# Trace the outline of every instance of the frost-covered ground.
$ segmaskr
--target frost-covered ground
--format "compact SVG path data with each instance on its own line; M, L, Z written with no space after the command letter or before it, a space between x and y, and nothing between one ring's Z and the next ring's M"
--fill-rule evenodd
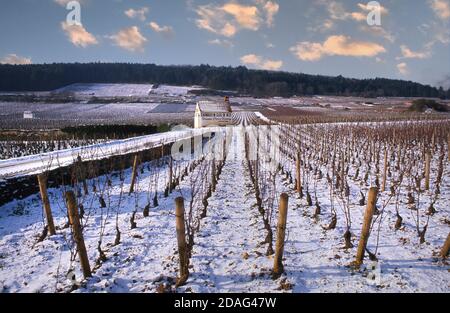
M196 86L191 87L175 86L164 85L159 85L157 88L153 88L151 92L151 93L155 94L173 96L186 96L190 91L195 90L201 90L205 88Z
M318 184L317 193L323 213L317 220L312 217L315 208L309 206L292 191L292 185L279 174L277 178L277 199L282 191L290 195L284 259L285 275L274 281L269 277L274 258L266 256L265 232L244 158L243 136L236 127L233 133L233 147L228 156L215 192L210 199L206 218L201 221L200 229L195 239L190 271L191 275L185 286L178 288L178 292L439 292L450 291L450 276L448 264L433 258L433 253L440 249L449 231L450 176L446 174L442 185L442 195L435 205L437 213L431 218L425 244L419 245L412 214L403 209L405 227L397 232L392 228L395 221L394 207L388 206L381 224L377 257L381 265L375 283L367 278L368 270L354 271L346 266L355 259L356 248L343 250L344 212L338 208L338 227L328 232L323 229L330 221L330 200L326 183ZM144 164L144 171L139 176L136 194L128 195L131 171L125 172L125 181L123 185L117 172L111 175L112 188L104 195L108 208L100 209L97 191L77 200L85 206L84 233L90 262L93 268L98 257L97 244L103 229L103 246L107 259L76 292L155 292L162 283L171 283L177 274L178 263L174 209L174 199L180 195L188 199L193 171L168 198L163 195L168 174L166 162L159 161ZM71 289L72 282L67 279L68 270L74 268L77 280L82 280L78 260L71 260L70 230L63 227L67 219L61 189L50 189L50 200L56 223L59 227L58 234L39 243L37 239L44 226L41 203L38 195L0 207L0 292L65 292ZM353 241L356 247L360 232L364 207L351 205ZM152 200L154 194L148 190L157 181L159 205L150 209L150 217L144 218L142 212L144 206ZM114 247L116 216L121 233L121 243ZM96 183L98 191L105 187L107 177L101 177L88 184ZM130 217L136 208L137 229L130 229ZM377 240L374 231L369 241L369 248L373 253ZM358 193L352 188L351 203L358 203ZM450 170L448 164L445 173Z
M72 93L80 95L84 95L102 97L125 96L145 96L149 94L153 87L153 85L149 84L87 84L77 83L56 90L55 92L64 93Z
M191 87L175 86L163 85L141 84L87 84L77 83L56 90L57 93L73 93L80 96L112 97L143 97L152 94L175 96L180 96L187 95L189 91L203 89L202 87Z
M92 125L142 124L147 125L151 124L170 123L185 123L193 121L193 112L196 106L174 103L162 103L160 96L153 96L159 99L148 99L153 103L108 103L104 104L92 103L63 103L61 104L49 103L0 102L0 129L58 129L69 126ZM23 119L23 115L24 111L32 111L35 117L34 119ZM167 105L171 109L165 109Z

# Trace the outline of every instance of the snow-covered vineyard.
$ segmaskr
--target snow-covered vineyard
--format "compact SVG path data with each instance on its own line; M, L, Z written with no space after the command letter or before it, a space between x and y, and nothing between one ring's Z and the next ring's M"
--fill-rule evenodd
M248 122L255 122L254 116L243 115L240 126L215 129L214 144L207 144L190 159L165 157L141 163L137 153L135 170L130 168L85 180L78 175L74 185L48 189L48 193L56 234L52 235L39 193L0 207L0 292L250 292L448 292L450 288L450 267L443 254L450 229L450 190L449 121L434 121L361 124L330 124L302 125L286 124L247 126ZM76 222L69 223L66 196L71 190L75 194L91 275L84 275L72 232ZM281 194L288 197L282 276L273 274L277 237ZM181 277L177 231L176 200L180 197L184 198L185 256L185 277ZM363 264L356 262L365 215L371 203L369 190L377 192ZM115 153L115 146L108 143L105 156ZM76 155L64 152L68 162ZM138 151L135 140L129 147ZM138 141L145 149L146 139ZM24 167L32 168L26 161Z

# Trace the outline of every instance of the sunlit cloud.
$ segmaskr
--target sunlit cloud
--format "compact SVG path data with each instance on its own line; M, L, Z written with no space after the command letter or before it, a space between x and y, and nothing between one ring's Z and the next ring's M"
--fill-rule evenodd
M132 52L139 51L143 52L144 48L144 44L148 41L141 33L137 26L131 26L133 27L122 29L116 34L108 37L113 40L117 46Z
M90 33L81 25L70 25L65 21L61 23L61 27L66 34L70 42L76 46L85 48L91 45L99 44L95 36Z
M203 5L205 6L200 6L195 10L199 17L196 21L197 27L208 31L214 33L227 37L231 37L235 35L237 31L237 28L227 20L225 13L219 8L212 5Z
M172 36L174 33L174 31L172 27L170 26L161 26L157 23L153 21L149 23L150 28L154 31L168 37Z
M242 57L241 56L241 61L243 64L250 65L254 65L258 64L262 62L262 57L258 56L254 54L248 54L250 55L246 55Z
M397 69L400 74L405 76L409 74L409 69L407 64L403 62L398 64L397 65Z
M423 34L431 39L430 43L427 44L430 46L432 46L437 43L440 43L444 45L448 45L450 42L450 28L446 27L443 22L441 22L431 21L430 23L426 23L422 24L418 27L418 30Z
M60 5L65 7L68 3L74 1L72 0L54 0L54 2ZM78 1L81 5L84 1L85 0L77 0L77 3Z
M326 19L326 20L320 23L313 25L315 26L310 26L307 28L309 33L310 32L314 33L318 32L322 33L335 29L335 25L334 21L330 19Z
M300 42L295 46L290 48L290 51L299 59L303 61L315 61L319 60L326 54L324 50L324 46L320 43L308 42Z
M379 9L381 15L385 15L389 13L389 10L385 7L381 5L379 7L367 4L359 3L357 5L359 11L346 10L346 9L341 2L335 1L322 0L318 0L318 4L325 6L328 12L330 19L335 20L342 20L340 21L349 20L354 20L359 22L366 21L369 13L375 9Z
M220 39L216 38L216 39L208 41L209 44L212 45L220 46L228 48L233 48L234 46L233 42L232 42L229 40L224 39Z
M380 4L381 5L372 5L370 2L366 4L360 3L358 3L358 6L361 10L366 12L367 13L368 13L376 9L379 9L381 14L384 15L385 15L389 13L389 10L385 7Z
M396 59L403 59L401 58L412 59L425 59L431 57L431 51L429 50L419 52L415 51L413 51L405 45L401 45L400 48L402 53L402 57Z
M361 12L351 12L353 13L349 13L349 17L350 17L355 20L358 21L366 21L367 19L367 14L365 14Z
M394 43L396 40L395 36L390 32L385 29L381 26L375 26L377 25L371 26L365 25L361 25L360 28L361 31L371 34L374 36L380 37L385 39L392 43Z
M258 14L259 12L257 7L253 6L249 6L241 5L237 3L226 3L221 9L225 12L234 17L237 23L242 27L246 29L254 30L258 30L259 26L260 26L261 20Z
M324 5L325 5L331 19L336 20L344 20L348 18L348 14L344 8L342 4L342 3L335 1L319 0L318 3Z
M124 14L130 18L133 19L138 19L142 21L145 21L146 19L146 15L149 11L149 8L147 7L143 7L139 9L133 9L131 8L125 11Z
M279 61L273 60L265 60L260 66L261 69L269 70L273 71L278 70L283 66L283 61L277 60Z
M272 27L274 25L274 21L275 17L279 11L280 7L278 3L274 1L260 0L256 0L256 3L260 5L265 13L266 21L266 23L268 27Z
M428 0L428 2L436 15L436 16L442 20L446 21L450 20L450 1L446 0Z
M265 19L265 24L269 27L273 26L274 22L274 16L279 12L279 6L275 1L259 0L255 0L255 5L247 5L241 4L235 1L228 2L222 5L208 4L199 6L194 9L198 16L196 20L196 24L198 28L220 35L227 37L232 37L241 30L248 30L255 31L259 30L264 23L264 17Z
M349 37L342 35L328 37L326 41L322 43L314 42L300 42L295 46L290 48L290 51L299 59L303 61L317 61L326 56L341 56L364 57L373 57L378 55L378 54L386 52L386 49L382 46L376 43L370 42L353 40Z
M18 54L9 54L0 59L0 64L20 65L23 65L32 64L32 62L31 58L22 57L17 55Z
M260 69L275 71L273 70L279 70L283 65L283 61L276 60L266 59L261 56L253 54L249 54L244 56L240 59L242 64Z

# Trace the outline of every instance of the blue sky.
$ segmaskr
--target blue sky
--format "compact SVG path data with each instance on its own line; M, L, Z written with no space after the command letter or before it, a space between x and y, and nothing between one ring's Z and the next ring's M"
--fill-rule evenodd
M169 0L80 0L81 10L81 25L71 25L66 22L68 0L4 0L0 13L0 63L29 63L76 62L131 62L165 64L180 64L245 65L250 68L257 68L360 78L382 77L405 79L450 88L450 0L379 0L380 7L369 5L367 1L339 0ZM368 25L367 15L372 12L380 13L381 25Z

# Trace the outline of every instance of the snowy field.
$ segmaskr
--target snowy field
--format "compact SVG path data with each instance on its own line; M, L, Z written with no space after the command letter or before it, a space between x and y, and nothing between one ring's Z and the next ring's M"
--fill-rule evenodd
M290 194L284 259L285 275L273 281L270 274L273 264L273 256L266 256L265 229L256 205L254 187L250 180L248 165L245 160L244 136L241 128L235 127L232 133L231 147L217 185L208 202L207 216L201 220L192 253L189 278L186 285L178 288L177 292L384 292L392 293L417 292L448 292L450 288L449 264L434 257L442 246L449 231L450 211L448 205L450 201L450 168L447 162L440 197L435 204L437 213L431 218L425 244L419 244L414 222L416 212L403 210L404 225L398 232L393 229L395 221L395 204L388 205L377 229L371 236L368 247L373 253L377 245L378 266L374 271L364 268L355 271L348 266L355 258L357 241L360 233L365 206L358 206L360 184L351 183L350 196L354 248L344 249L345 215L343 210L337 209L337 228L325 231L331 217L329 191L324 177L319 181L316 193L322 208L322 216L313 219L314 207L308 207L305 198L300 199L290 182L279 172L275 178L276 200L283 191ZM37 240L45 225L40 197L36 195L0 207L0 292L156 292L172 290L178 269L178 257L175 227L174 204L175 197L184 196L186 205L192 197L191 192L203 173L201 164L183 178L175 191L166 197L163 192L168 180L168 159L141 164L135 193L128 195L131 179L131 169L126 170L123 182L118 172L89 181L88 186L96 185L96 190L77 199L85 211L82 223L90 264L94 268L93 277L83 282L78 260L75 256L70 229L64 227L67 221L65 205L63 199L65 188L49 189L51 207L58 227L57 234L41 242ZM188 165L187 161L180 161L175 164L177 176ZM99 259L98 244L100 238L106 259L95 263ZM120 228L121 236L120 244L115 245L116 227ZM132 229L130 223L134 210L137 227ZM144 217L142 210L150 203L149 217ZM102 208L99 203L99 197L104 198L106 205ZM372 272L376 274L376 280L368 279ZM68 279L68 273L75 274L75 280ZM423 199L423 206L427 206L427 200ZM286 169L293 166L285 163ZM272 218L276 221L277 211Z
M159 85L157 88L153 88L151 92L151 93L159 95L166 95L174 97L179 96L184 96L188 95L189 92L195 90L202 90L205 88L196 86L189 87L177 86L162 85Z
M123 96L127 97L136 96L147 96L153 88L153 85L141 84L85 84L77 83L55 90L56 93L73 93L79 95L102 97L106 97Z
M193 122L193 112L196 105L177 104L156 102L154 103L114 103L98 104L76 103L53 104L45 103L8 103L0 102L0 128L5 129L58 129L63 127L72 126L105 124L146 124L173 123L180 123ZM24 111L31 111L35 115L35 119L23 119L23 115Z
M150 94L174 96L185 96L192 90L200 90L204 88L200 87L191 87L175 86L163 85L141 84L85 84L77 83L55 90L56 93L72 93L79 96L111 97L142 97L149 96Z

